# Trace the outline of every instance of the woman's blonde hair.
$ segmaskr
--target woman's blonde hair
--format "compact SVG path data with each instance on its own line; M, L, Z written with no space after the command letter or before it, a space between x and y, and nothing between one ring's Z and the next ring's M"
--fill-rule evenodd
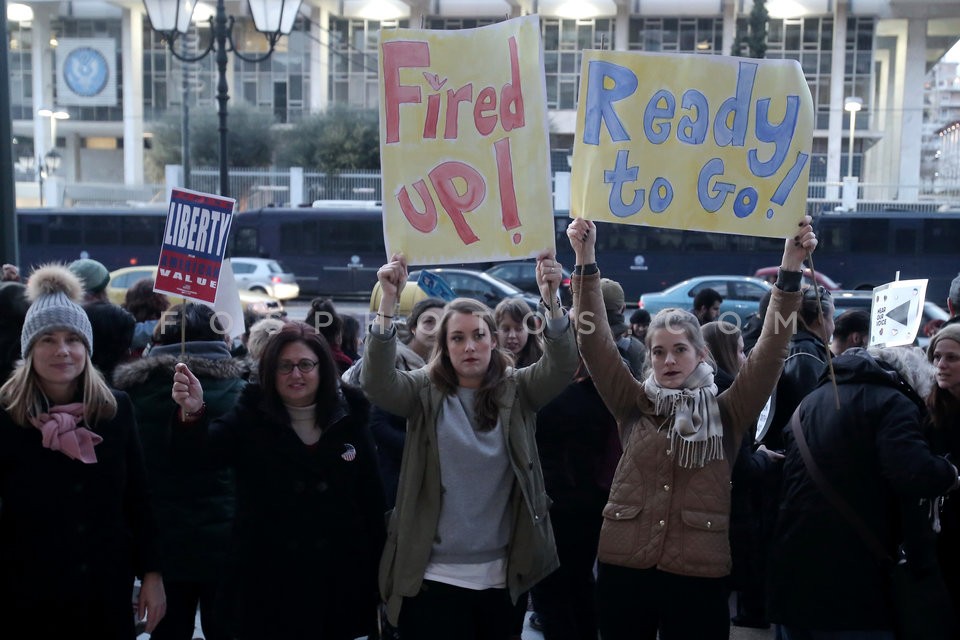
M7 381L0 388L0 403L16 424L26 427L31 426L30 419L47 411L51 407L42 390L33 367L32 350L19 362ZM83 371L80 375L83 393L84 421L88 427L94 428L99 421L113 418L116 414L117 408L116 399L102 375L92 363L89 353L85 351L85 363Z
M686 338L698 355L709 356L709 350L707 346L697 317L688 311L671 307L659 311L652 319L645 338L645 344L648 350L652 350L652 342L655 332L665 329L674 334L681 335Z

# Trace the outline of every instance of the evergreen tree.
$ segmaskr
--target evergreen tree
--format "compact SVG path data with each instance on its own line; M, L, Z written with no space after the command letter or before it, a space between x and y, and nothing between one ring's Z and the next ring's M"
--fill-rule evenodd
M372 109L359 109L338 103L321 113L308 117L285 133L277 151L277 164L281 166L298 166L335 174L343 171L380 168L379 137L379 116L377 111Z
M769 14L765 5L767 0L755 0L750 14L746 34L740 33L734 40L731 50L730 55L735 56L744 56L744 44L747 48L747 57L764 59L767 51L767 25Z
M228 167L259 167L272 165L275 134L270 130L274 118L243 103L231 105L228 115ZM153 135L151 148L145 153L145 170L148 178L157 182L163 182L165 165L181 163L181 116L179 112L171 112L152 126ZM190 108L190 160L193 167L215 167L219 165L219 120L215 109Z
M765 58L767 47L767 23L769 15L765 5L765 0L755 0L750 14L749 23L749 34L747 38L747 42L749 53L749 57L761 59Z

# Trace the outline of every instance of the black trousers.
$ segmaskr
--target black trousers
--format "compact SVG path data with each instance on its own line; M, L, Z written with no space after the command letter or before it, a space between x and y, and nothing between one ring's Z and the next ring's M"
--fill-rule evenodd
M602 521L602 504L598 510L569 512L551 510L551 516L560 563L560 567L533 588L533 601L543 626L544 640L596 640L598 631L594 571L596 553Z
M214 607L217 586L216 582L169 581L164 584L167 602L167 613L151 635L151 640L192 640L194 636L196 612L199 604L202 630L206 640L226 640L228 637L215 620Z
M601 640L656 640L658 631L660 640L727 640L729 636L729 616L726 578L703 578L675 575L655 569L634 569L600 563L598 570L598 603Z
M420 593L412 598L404 598L399 617L399 630L403 640L449 640L453 638L465 640L508 640L512 633L513 607L506 589L473 590L432 581L424 581Z

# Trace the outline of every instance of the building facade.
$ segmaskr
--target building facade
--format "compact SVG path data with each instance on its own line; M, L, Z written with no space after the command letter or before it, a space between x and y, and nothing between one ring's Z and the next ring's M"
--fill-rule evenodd
M247 103L283 127L336 103L376 108L379 29L414 26L436 29L473 28L529 12L540 14L554 170L562 170L572 148L582 51L589 48L710 55L747 54L743 46L752 0L576 0L427 0L315 0L304 2L294 30L267 61L257 64L228 56L229 104ZM29 11L9 21L10 89L17 156L38 158L55 148L64 159L58 175L68 183L119 182L133 186L144 183L144 159L155 122L178 116L185 102L193 110L216 110L217 71L212 55L192 65L175 59L151 27L140 3L101 0L56 2L26 1ZM937 145L924 145L941 127L932 125L928 72L960 37L960 3L952 0L767 0L767 58L795 59L801 64L813 97L815 125L810 181L823 184L825 197L838 197L840 179L849 171L860 178L866 198L913 201L926 192L927 169ZM237 18L233 36L239 50L255 54L266 50L266 41L253 27L246 4L229 0L226 11ZM187 55L195 53L209 41L209 27L202 21L176 44ZM843 100L851 95L864 100L856 119L852 163L848 166L849 126ZM105 79L90 70L100 61L107 70ZM89 83L108 88L91 97Z

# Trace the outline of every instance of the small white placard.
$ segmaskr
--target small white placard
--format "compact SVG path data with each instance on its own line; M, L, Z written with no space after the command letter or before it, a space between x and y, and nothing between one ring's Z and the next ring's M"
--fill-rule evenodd
M874 288L871 315L870 347L888 347L912 344L916 338L920 328L927 284L929 280L923 279L896 281Z

